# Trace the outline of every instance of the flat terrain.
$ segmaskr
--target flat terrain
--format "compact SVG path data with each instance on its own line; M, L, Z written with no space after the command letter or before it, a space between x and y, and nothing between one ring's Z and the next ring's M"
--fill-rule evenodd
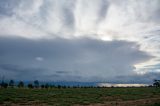
M85 105L92 106L160 106L160 88L63 88L57 89L59 88L45 89L40 89L16 88L12 88L2 89L1 87L0 92L0 106L19 106L23 105L30 106L81 106Z

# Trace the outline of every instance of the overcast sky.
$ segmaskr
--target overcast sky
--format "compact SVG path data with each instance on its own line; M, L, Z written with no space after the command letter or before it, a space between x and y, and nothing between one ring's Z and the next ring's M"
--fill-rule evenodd
M0 77L5 76L6 79L25 80L33 80L37 79L43 81L71 81L94 82L106 82L129 83L151 83L153 79L157 79L160 78L160 0L0 0Z

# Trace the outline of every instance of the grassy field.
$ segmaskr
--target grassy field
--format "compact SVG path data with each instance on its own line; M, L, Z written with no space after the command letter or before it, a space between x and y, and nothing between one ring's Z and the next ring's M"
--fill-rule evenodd
M46 106L72 106L87 105L100 106L104 104L110 106L121 106L126 105L130 106L133 104L151 106L160 106L160 88L65 88L57 89L59 88L45 89L40 89L14 88L8 88L6 89L0 89L0 105L5 106L27 105L31 105L37 106L41 105ZM141 102L145 102L146 103L141 103Z

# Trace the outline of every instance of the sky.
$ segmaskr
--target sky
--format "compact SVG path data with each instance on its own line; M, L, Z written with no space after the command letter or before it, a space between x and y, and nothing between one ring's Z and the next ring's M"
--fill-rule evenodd
M127 83L152 83L154 79L160 79L160 0L0 0L0 77L5 76L6 79L25 80L57 81L66 81L89 82L104 82Z

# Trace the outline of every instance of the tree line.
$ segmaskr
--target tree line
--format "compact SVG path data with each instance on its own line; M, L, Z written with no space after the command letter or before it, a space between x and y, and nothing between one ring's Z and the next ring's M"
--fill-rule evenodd
M46 83L44 84L40 84L38 80L33 81L33 83L30 83L26 84L22 81L20 81L17 83L16 84L14 80L10 80L8 83L3 80L2 80L0 84L0 88L9 88L7 87L13 88L17 87L18 88L72 88L70 87L75 88L93 88L96 86L68 86L62 85L64 86L60 85L55 85ZM160 87L160 80L154 80L153 83L154 84L148 87Z
M19 81L17 84L14 80L10 80L8 83L3 81L0 83L0 88L9 88L7 87L13 88L17 88L15 87L20 88L54 88L52 87L63 88L61 87L65 88L66 86L57 85L57 86L46 83L44 84L40 84L38 80L36 80L32 83L25 84L23 81Z
M40 84L38 80L33 81L33 83L24 84L26 83L22 81L20 81L17 83L16 84L14 80L10 80L8 83L3 81L0 83L0 88L32 88L30 89L35 88L43 88L41 89L45 88L43 89L48 88L92 88L96 86L82 86L76 85L78 86L73 86L59 85L50 84L48 83Z

